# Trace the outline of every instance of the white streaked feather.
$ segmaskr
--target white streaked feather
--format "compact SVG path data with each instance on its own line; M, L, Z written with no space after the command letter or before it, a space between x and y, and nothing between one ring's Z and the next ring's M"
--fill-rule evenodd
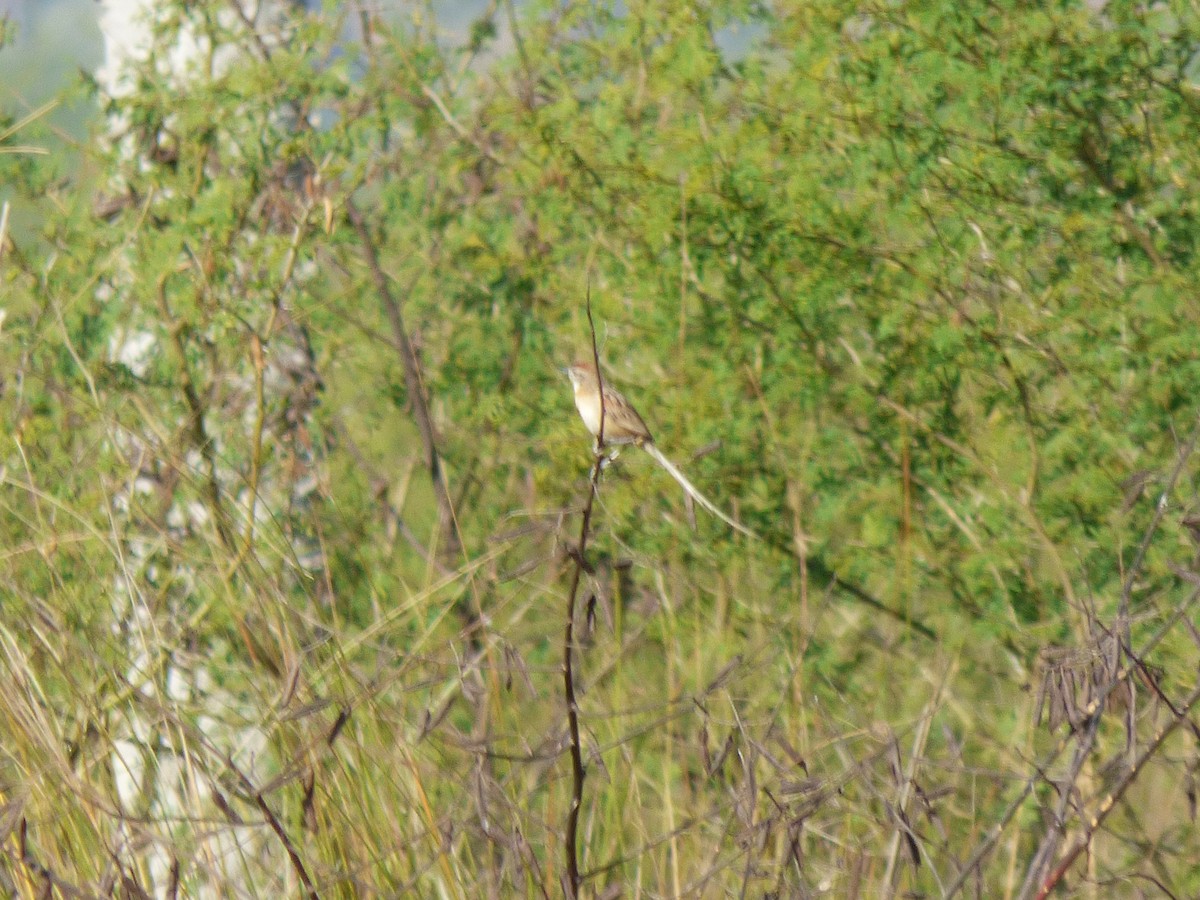
M648 442L640 446L673 477L690 497L707 511L739 532L754 538L758 537L755 533L726 515L701 493L666 456L659 451L655 444Z

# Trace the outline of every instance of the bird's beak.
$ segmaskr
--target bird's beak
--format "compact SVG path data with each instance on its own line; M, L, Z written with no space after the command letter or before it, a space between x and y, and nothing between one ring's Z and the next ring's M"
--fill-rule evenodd
M559 371L565 376L569 378L570 376L570 368L565 366L559 367Z

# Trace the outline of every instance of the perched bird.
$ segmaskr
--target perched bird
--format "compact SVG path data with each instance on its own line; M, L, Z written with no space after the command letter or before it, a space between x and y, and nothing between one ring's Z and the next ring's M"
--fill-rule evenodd
M657 447L650 431L642 417L623 395L602 381L592 361L579 361L563 370L570 380L573 388L575 405L585 425L596 439L599 446L632 444L642 449L673 477L693 500L713 515L739 532L752 537L758 537L752 531L726 515L707 499Z

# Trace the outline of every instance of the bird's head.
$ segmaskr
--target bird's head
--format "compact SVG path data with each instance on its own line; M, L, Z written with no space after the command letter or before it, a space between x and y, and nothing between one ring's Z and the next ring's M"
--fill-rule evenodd
M563 369L576 392L582 388L593 387L599 383L593 361L578 361Z

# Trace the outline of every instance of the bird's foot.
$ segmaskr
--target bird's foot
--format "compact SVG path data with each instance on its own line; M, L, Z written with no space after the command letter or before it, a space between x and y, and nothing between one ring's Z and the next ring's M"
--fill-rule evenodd
M602 471L606 469L614 463L620 454L620 449L614 447L604 458L601 463L601 469Z

